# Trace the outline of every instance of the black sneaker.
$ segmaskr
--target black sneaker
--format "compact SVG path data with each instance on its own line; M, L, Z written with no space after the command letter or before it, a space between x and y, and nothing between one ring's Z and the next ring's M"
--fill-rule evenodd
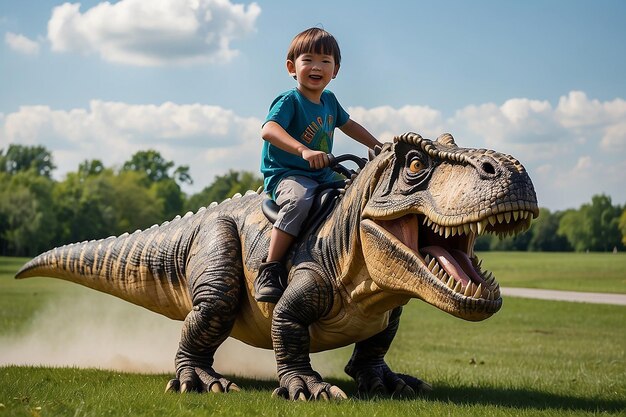
M282 295L287 283L287 271L281 262L277 261L273 261L271 262L265 262L260 265L258 274L254 282L255 300L260 302L277 303Z

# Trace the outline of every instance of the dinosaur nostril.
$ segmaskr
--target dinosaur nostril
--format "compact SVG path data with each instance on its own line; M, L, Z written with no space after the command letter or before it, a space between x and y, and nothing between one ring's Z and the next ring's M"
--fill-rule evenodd
M496 173L496 171L493 165L489 162L483 162L482 165L482 170L487 173L492 175Z

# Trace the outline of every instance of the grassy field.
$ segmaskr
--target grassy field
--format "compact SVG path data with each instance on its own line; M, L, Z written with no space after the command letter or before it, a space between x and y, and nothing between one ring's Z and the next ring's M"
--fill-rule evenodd
M502 286L578 291L619 293L626 294L626 253L557 253L525 252L484 252L479 254L486 268L493 271Z
M75 285L52 279L13 280L12 275L23 260L0 258L0 365L0 401L0 416L99 416L112 415L163 416L255 415L260 416L390 416L403 415L454 416L551 416L626 415L626 307L507 298L501 311L486 322L471 323L458 320L418 301L409 303L404 312L399 333L387 357L394 370L419 376L433 385L435 391L415 400L355 399L353 384L341 371L350 354L349 347L330 352L313 363L332 382L344 389L353 398L343 403L293 403L269 398L276 384L271 378L235 371L228 373L244 390L240 393L224 395L183 395L163 394L163 387L172 374L161 372L152 374L66 367L8 365L1 355L14 354L2 346L17 346L37 328L39 345L33 364L45 362L47 353L58 341L51 340L65 328L77 328L79 320L91 322L89 333L81 327L85 339L94 339L107 328L106 316L111 316L114 327L130 327L128 339L141 339L141 331L131 326L145 314L159 320L163 318L108 296ZM494 270L505 285L528 286L542 275L531 268L521 256L506 254L485 254L487 268ZM548 279L567 281L551 288L573 289L567 272L553 267L561 261L568 268L586 269L588 254L555 255L556 259L537 257L534 265L544 265ZM610 278L598 276L605 291L623 292L623 269ZM140 356L165 348L159 340L134 346ZM155 333L181 324L165 320L157 322ZM86 343L87 356L100 357L105 351ZM121 335L109 336L106 349L114 351ZM54 311L73 310L71 317L56 320ZM262 359L267 352L251 349L244 355ZM47 316L48 331L33 325ZM596 272L576 270L582 280ZM72 345L84 343L78 338L71 341ZM54 327L54 321L65 321Z

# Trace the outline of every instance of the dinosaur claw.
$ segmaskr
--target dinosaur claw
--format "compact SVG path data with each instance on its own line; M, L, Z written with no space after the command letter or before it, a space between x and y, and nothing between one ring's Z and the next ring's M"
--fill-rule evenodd
M177 379L171 379L167 384L165 390L166 394L168 392L179 392L180 390L180 381Z
M328 393L325 391L321 391L316 398L318 400L329 401L330 398L329 397Z
M224 391L223 387L221 385L218 381L214 382L213 382L207 390L208 391L215 393L223 393Z
M300 390L297 394L295 399L298 401L307 401L307 398L303 391Z
M330 393L333 399L343 400L348 398L348 397L339 387L335 386L331 386L330 391Z
M240 392L241 390L241 389L237 384L230 382L226 388L226 392Z
M421 381L421 383L418 389L420 393L421 392L424 393L431 392L433 391L433 387L431 385L424 381Z
M273 391L271 396L272 398L276 398L289 399L289 396L288 391L286 388L282 387L278 387Z

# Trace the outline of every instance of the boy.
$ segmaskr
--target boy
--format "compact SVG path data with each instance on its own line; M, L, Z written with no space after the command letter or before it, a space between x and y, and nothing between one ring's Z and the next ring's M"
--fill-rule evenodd
M283 293L287 275L282 259L297 236L313 202L317 186L335 180L333 171L329 168L328 153L332 152L334 127L339 127L345 134L372 149L382 144L359 124L350 119L333 94L325 88L338 73L341 58L338 44L331 34L319 28L310 28L297 35L292 41L288 52L286 64L288 73L297 81L297 87L281 95L274 100L262 129L263 146L261 168L264 178L264 190L280 207L278 218L272 229L268 257L261 265L254 283L256 301L277 303Z

